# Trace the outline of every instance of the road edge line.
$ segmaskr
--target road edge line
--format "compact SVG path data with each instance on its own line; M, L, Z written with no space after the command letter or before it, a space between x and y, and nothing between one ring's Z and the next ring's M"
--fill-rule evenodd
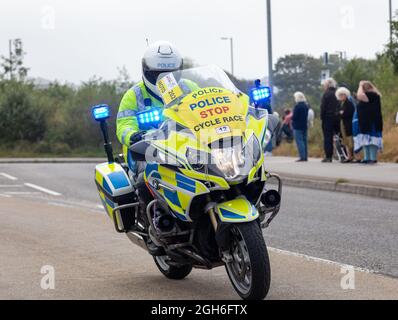
M355 271L369 274L383 275L381 273L377 271L359 267L353 266L349 264L346 264L329 260L315 257L303 254L275 248L271 247L267 247L270 252L277 253L288 256L305 259L305 260L313 262L322 263L339 267L341 268L346 267L352 268Z
M341 193L347 193L382 199L390 200L394 201L398 201L398 189L384 187L374 186L363 184L343 183L339 183L336 181L331 181L317 180L302 178L293 178L284 176L283 173L279 173L281 176L283 184L290 187L302 188L325 191L329 191Z

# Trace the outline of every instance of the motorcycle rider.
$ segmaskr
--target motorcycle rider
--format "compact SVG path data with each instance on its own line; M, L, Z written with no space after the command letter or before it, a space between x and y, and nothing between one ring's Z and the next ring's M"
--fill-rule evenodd
M147 224L145 210L148 203L153 199L144 182L143 173L145 167L145 163L137 163L137 168L133 169L134 163L128 150L130 146L142 140L145 131L140 130L138 120L135 114L154 108L162 108L164 105L158 89L156 85L159 75L163 73L170 73L183 69L183 59L178 49L171 43L164 41L158 41L149 46L145 52L142 62L142 81L138 83L126 92L120 104L118 115L117 114L116 132L118 139L123 146L123 152L128 165L138 177L136 187L138 191L142 209L141 216ZM185 79L181 79L178 83L183 92L187 93L197 89L197 85ZM154 255L158 250L149 240L148 246Z
M166 72L174 72L182 69L183 65L183 60L178 50L170 43L162 41L163 42L156 42L148 47L142 60L142 81L138 83L126 92L120 104L119 111L117 118L117 136L120 142L124 146L125 156L128 147L133 143L140 141L144 133L140 131L138 121L136 115L137 112L144 111L153 107L163 107L163 103L156 85L157 79L160 74Z

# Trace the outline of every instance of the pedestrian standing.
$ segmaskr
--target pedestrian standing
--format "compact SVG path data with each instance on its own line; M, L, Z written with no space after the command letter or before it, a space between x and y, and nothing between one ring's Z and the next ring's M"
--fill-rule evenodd
M308 161L308 115L309 109L305 95L301 92L296 92L294 95L294 99L296 104L293 111L292 124L294 131L294 135L296 142L298 151L300 158L296 162L304 162Z
M294 135L293 136L292 118L293 114L291 110L289 109L285 109L284 111L284 115L282 119L283 120L282 125L282 133L285 135L287 142L291 143L292 141L293 143Z
M355 111L355 106L351 99L351 94L349 90L344 87L340 87L336 92L336 97L340 103L339 113L340 117L340 129L343 140L343 144L347 152L348 159L344 162L348 163L354 161L354 150L353 127L353 119Z
M339 103L336 97L336 90L337 84L334 79L330 78L324 82L324 93L322 98L321 107L321 113L322 127L324 139L324 146L325 158L321 161L325 163L330 163L333 161L334 143L334 135L340 132L340 130L338 113Z
M369 81L360 81L357 97L359 102L357 108L359 127L359 134L354 138L355 152L360 152L362 148L364 151L364 158L363 163L368 164L377 164L377 153L383 149L383 139L382 135L383 131L383 121L381 107L381 95L378 89Z

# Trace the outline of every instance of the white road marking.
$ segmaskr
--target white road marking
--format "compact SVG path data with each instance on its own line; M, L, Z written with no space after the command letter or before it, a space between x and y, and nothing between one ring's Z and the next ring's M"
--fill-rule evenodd
M71 208L77 208L76 206L64 203L56 202L48 202L49 205L58 206L58 207Z
M24 185L26 186L40 191L54 196L61 196L61 194L57 192L41 187L30 183L25 183Z
M0 176L2 176L10 180L15 181L19 179L17 178L5 173L0 173Z
M289 256L305 259L309 261L320 263L323 263L336 266L340 268L345 267L350 267L354 270L358 272L362 272L370 274L376 274L379 272L372 270L370 270L365 268L357 267L325 259L319 258L314 257L303 254L288 251L274 248L270 247L268 247L269 251Z
M0 194L0 197L11 198L11 195L5 194Z

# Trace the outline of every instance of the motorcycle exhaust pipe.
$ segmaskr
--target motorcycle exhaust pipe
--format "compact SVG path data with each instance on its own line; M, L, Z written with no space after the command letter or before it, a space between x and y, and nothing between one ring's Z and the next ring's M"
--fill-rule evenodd
M277 207L281 202L281 196L279 192L275 190L270 190L268 191L262 195L261 200L261 201L266 207L271 208Z
M144 240L140 235L130 232L129 233L128 231L127 236L131 242L138 246L146 251L148 251L146 244Z

